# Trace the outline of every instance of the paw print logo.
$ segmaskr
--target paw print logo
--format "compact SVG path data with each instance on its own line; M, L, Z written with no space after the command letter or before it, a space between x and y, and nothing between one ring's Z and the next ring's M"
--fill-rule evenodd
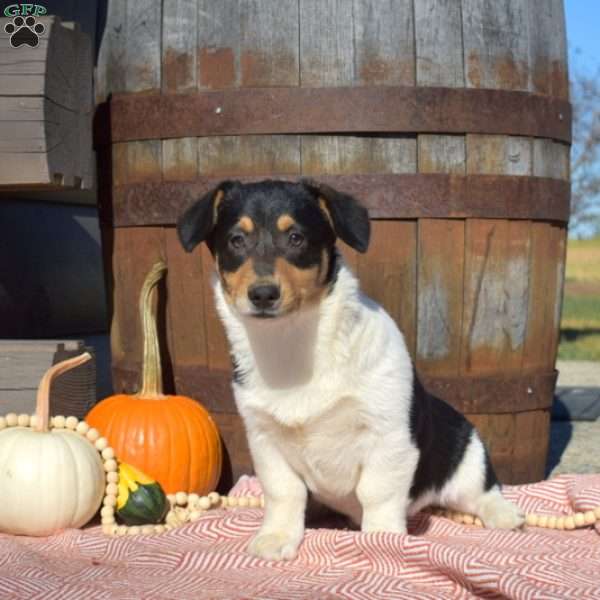
M31 47L36 47L39 41L39 37L45 32L45 26L41 23L36 23L35 17L31 16L24 18L21 16L16 16L12 21L5 24L4 29L6 33L10 35L10 43L12 47L16 48L23 45L27 45Z

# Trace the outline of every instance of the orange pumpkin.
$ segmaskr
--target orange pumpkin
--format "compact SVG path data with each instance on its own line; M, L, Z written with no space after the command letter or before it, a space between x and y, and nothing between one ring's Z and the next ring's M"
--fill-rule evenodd
M206 409L196 401L184 396L162 394L162 379L156 321L152 307L155 288L166 270L164 263L159 261L151 270L144 283L140 298L140 312L144 337L143 373L141 391L134 395L120 394L108 397L99 403L88 413L86 420L91 426L96 428L106 437L120 460L133 465L160 483L167 494L182 491L203 495L215 489L220 476L222 459L220 438L217 427Z

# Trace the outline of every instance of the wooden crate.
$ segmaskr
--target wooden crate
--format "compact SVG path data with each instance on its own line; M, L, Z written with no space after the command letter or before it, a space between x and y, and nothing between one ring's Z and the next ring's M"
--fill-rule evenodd
M37 387L44 373L52 365L87 351L93 356L92 360L57 377L50 390L50 414L83 418L96 401L96 362L93 350L85 346L79 341L35 340L0 340L0 416L11 412L33 414L35 410Z
M63 22L57 17L38 17L36 21L46 27L36 47L25 46L11 47L9 35L3 29L10 19L0 18L0 191L92 189L94 185L94 162L92 146L92 75L93 63L90 37L80 31L78 25Z

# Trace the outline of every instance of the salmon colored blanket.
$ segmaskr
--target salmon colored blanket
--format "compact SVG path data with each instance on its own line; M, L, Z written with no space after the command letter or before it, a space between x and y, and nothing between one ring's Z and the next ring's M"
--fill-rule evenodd
M48 538L31 538L0 535L0 597L47 600L144 599L196 600L206 598L254 598L291 600L297 598L429 599L482 597L489 598L575 599L600 598L600 524L578 531L554 531L531 528L524 532L491 531L454 523L448 519L421 514L409 521L409 535L379 533L367 534L354 531L327 529L308 529L297 560L286 562L268 562L250 557L244 549L261 523L262 509L209 510L200 520L159 535L117 538L104 536L98 526L80 530L69 530ZM588 510L600 505L600 475L562 476L546 482L505 488L505 495L529 512L568 515L575 511ZM261 493L256 479L243 477L234 488L233 495Z

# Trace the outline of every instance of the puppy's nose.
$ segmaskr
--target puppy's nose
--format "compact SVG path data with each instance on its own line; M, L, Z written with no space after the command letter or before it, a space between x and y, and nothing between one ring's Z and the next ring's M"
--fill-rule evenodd
M278 286L271 284L259 284L249 288L248 292L248 296L253 305L258 309L265 310L273 307L280 297L280 290Z

